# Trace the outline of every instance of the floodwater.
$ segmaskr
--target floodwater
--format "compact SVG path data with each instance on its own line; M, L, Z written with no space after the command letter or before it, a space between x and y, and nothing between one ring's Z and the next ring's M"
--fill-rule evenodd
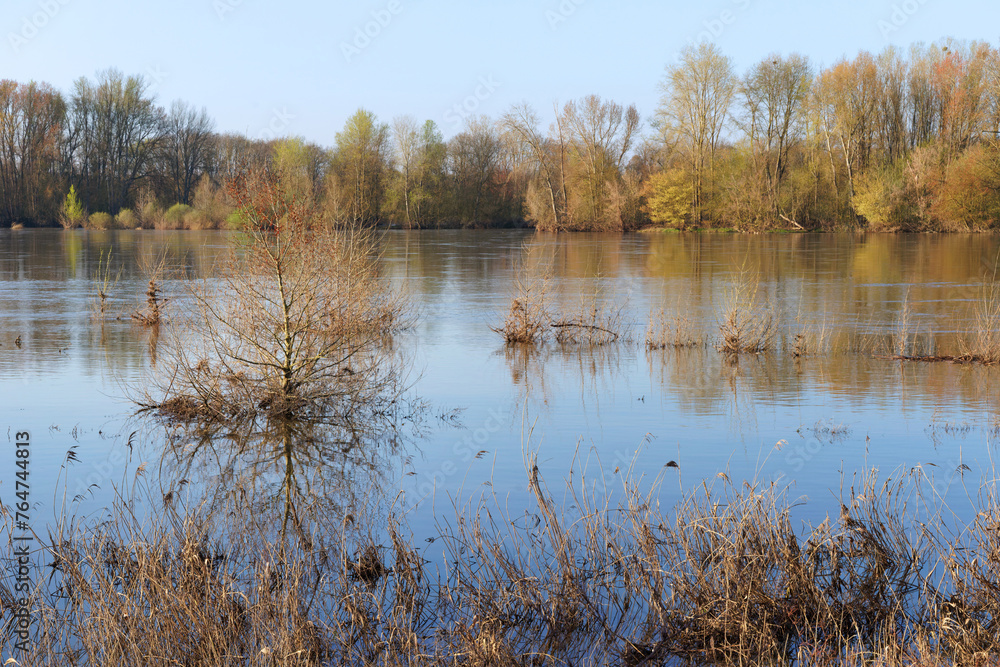
M992 455L1000 418L997 369L964 364L909 362L886 358L903 322L909 352L950 354L975 323L977 306L996 273L1000 239L977 235L538 235L517 231L391 231L383 237L383 276L405 291L413 303L414 325L393 343L409 363L411 393L429 405L423 423L402 445L373 458L379 469L348 483L367 484L407 517L417 542L435 536L437 521L460 503L486 496L514 517L529 507L526 467L528 453L537 453L539 470L557 499L567 476L618 495L626 472L648 487L659 478L658 499L666 509L692 488L719 477L791 484L798 519L815 523L839 506L839 494L861 470L878 468L885 478L922 469L936 492L957 503L992 476ZM149 479L161 489L176 488L178 467L163 464L163 442L175 436L145 418L134 417L130 399L156 362L157 340L129 318L143 304L148 267L164 257L166 315L184 310L186 284L210 275L229 242L225 232L110 232L0 230L0 426L7 435L8 455L0 455L0 500L14 502L15 432L31 432L32 501L37 522L53 520L67 507L94 514L144 461ZM552 311L573 311L584 297L623 307L630 339L600 347L547 345L537 350L507 348L493 330L507 310L516 277L547 275ZM780 324L774 352L729 358L713 347L727 298L741 277L756 276L759 301L773 309ZM645 324L659 310L682 313L708 341L703 347L646 351ZM792 339L801 332L826 342L815 354L791 355ZM103 317L95 309L108 252L112 268ZM190 487L214 482L209 467L192 467L208 471Z

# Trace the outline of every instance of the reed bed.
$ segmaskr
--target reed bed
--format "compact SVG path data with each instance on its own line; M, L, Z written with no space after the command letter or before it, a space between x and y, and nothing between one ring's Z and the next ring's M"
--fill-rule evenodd
M1000 653L995 623L1000 614L1000 497L992 484L982 487L969 526L951 528L920 472L862 473L841 494L840 512L817 526L794 527L792 509L800 501L791 489L766 481L732 481L725 475L697 484L676 507L663 508L658 500L663 479L636 481L625 470L576 470L569 477L560 503L548 488L532 454L524 466L533 506L508 514L502 499L489 495L456 501L442 518L436 546L420 548L389 502L389 518L362 510L315 506L305 531L289 535L278 529L276 517L253 507L236 491L211 509L190 501L157 502L132 485L99 520L67 521L51 530L35 563L32 608L38 624L29 652L12 656L22 665L413 665L644 664L767 665L791 664L986 665ZM0 602L11 607L17 568L7 562L0 583ZM4 655L11 655L12 637L4 633ZM440 546L440 558L426 559Z

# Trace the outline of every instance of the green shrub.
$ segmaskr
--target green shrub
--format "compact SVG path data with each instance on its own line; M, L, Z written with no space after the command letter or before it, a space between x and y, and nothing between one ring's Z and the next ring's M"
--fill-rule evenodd
M690 220L691 214L691 203L693 195L693 188L687 175L681 169L670 169L665 171L652 174L646 184L646 211L651 222L684 230Z
M207 224L212 228L218 228L224 225L228 216L233 210L232 206L227 203L225 192L214 184L209 176L205 175L200 180L193 194L193 205L195 209L205 214L207 218Z
M944 181L938 187L933 208L943 227L950 231L983 230L1000 226L1000 150L994 147L976 145L967 150L963 155L952 162L945 171Z
M103 230L111 229L114 225L114 219L110 214L103 212L95 212L89 216L86 226L88 229Z
M196 209L191 209L184 215L184 229L195 230L211 229L215 227L208 215L203 211Z
M192 208L187 205L178 203L170 207L162 216L163 224L163 229L182 229L185 217Z
M158 229L162 227L163 221L163 211L157 202L150 200L145 203L141 208L141 223L143 227L148 229L153 228Z
M129 208L124 208L120 210L115 219L117 227L123 229L137 229L140 225L138 216Z
M906 162L902 160L895 164L872 168L855 179L856 188L852 202L855 211L866 219L869 229L873 231L894 231L919 229L921 220L917 203L918 194L906 172Z
M234 211L228 215L226 219L226 225L231 229L242 229L244 226L244 221L239 211Z
M71 185L60 212L60 222L66 228L72 228L82 225L87 220L86 213L75 191L75 187Z

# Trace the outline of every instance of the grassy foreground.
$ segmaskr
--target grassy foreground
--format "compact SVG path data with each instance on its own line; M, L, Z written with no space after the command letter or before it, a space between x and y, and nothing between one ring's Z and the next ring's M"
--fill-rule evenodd
M790 516L797 499L774 483L733 483L723 475L712 484L702 483L673 509L659 507L657 486L625 482L613 492L577 473L569 478L562 506L556 506L531 456L525 474L535 503L526 516L507 516L495 497L458 504L441 519L441 538L419 549L395 507L377 499L347 514L330 502L311 507L307 524L292 536L277 528L281 520L235 492L213 509L178 500L151 501L134 490L119 499L99 522L66 521L38 539L46 546L34 555L31 650L12 654L19 665L346 665L711 664L744 665L807 664L953 665L994 664L1000 652L1000 498L992 485L981 488L967 526L952 528L955 516L927 493L928 481L919 471L882 480L875 471L863 475L843 494L840 516L797 531ZM17 559L7 555L0 596L5 612L13 608ZM8 612L2 657L10 657L16 640ZM138 519L143 504L156 510Z

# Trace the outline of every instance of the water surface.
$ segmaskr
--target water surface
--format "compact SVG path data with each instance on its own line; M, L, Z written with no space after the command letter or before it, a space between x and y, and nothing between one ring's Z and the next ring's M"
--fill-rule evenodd
M845 351L851 340L889 340L903 318L918 348L947 353L974 323L976 305L994 276L1000 243L981 235L539 235L516 231L392 231L383 240L383 275L412 298L416 323L395 341L411 363L412 391L430 404L432 416L403 450L380 458L380 492L407 509L418 538L435 535L435 517L448 512L454 499L490 493L515 513L530 504L526 496L525 453L537 451L541 473L556 492L572 467L587 467L587 481L619 490L624 471L664 480L658 496L668 507L685 490L725 472L730 478L793 481L795 494L810 499L796 511L813 522L836 506L835 494L863 467L878 467L889 475L923 466L941 491L957 501L989 474L999 411L995 369L946 363L910 363ZM116 232L27 230L0 232L0 427L32 431L38 517L57 515L62 494L86 496L86 510L97 512L112 487L128 477L127 435L138 429L144 439L131 464L159 458L158 427L133 418L128 394L143 382L155 358L156 340L129 317L143 303L147 266L165 257L163 290L170 308L184 310L186 284L209 275L228 244L225 232ZM536 351L507 348L492 330L506 311L516 277L547 274L552 309L572 310L589 295L624 307L634 340L596 348L550 344ZM780 316L779 350L729 359L711 346L730 289L746 274L759 278L759 294ZM642 338L651 311L681 311L710 341L704 348L646 351ZM804 331L823 331L835 349L798 358L788 353L792 337ZM95 315L101 268L109 250L114 277L104 317ZM12 500L13 453L0 468L0 498ZM152 476L169 488L171 471L151 464ZM80 462L65 463L71 447ZM458 408L458 421L443 418Z

